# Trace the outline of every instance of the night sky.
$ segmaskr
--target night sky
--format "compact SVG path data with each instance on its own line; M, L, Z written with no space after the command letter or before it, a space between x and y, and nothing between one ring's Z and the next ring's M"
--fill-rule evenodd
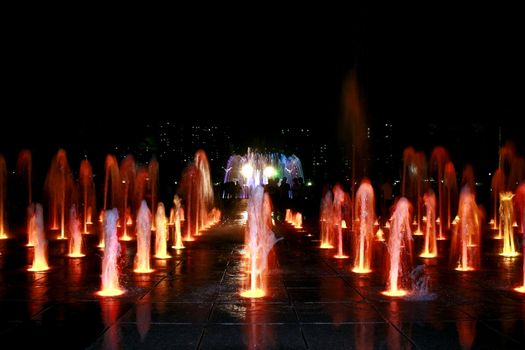
M12 121L2 127L1 151L7 152L44 143L51 149L83 142L86 148L101 147L115 139L134 141L143 129L144 123L166 120L189 123L206 122L232 126L232 132L252 133L258 137L274 134L281 126L305 125L335 136L340 126L341 109L341 87L350 74L357 77L368 123L393 122L405 143L427 148L429 139L425 133L406 132L409 128L419 130L430 122L445 135L451 127L459 133L466 131L465 142L476 142L467 136L471 127L487 127L482 118L490 118L489 127L504 126L505 137L514 139L522 149L522 132L515 126L525 116L521 99L524 95L521 50L523 29L516 9L499 7L442 7L425 5L417 7L386 7L354 6L329 14L314 8L293 11L248 11L244 13L219 14L214 11L177 11L173 14L134 16L119 15L82 18L74 16L34 23L30 18L15 23L6 30L2 73L3 97L3 119ZM65 134L59 131L59 125L70 130ZM28 123L28 118L38 118L36 122ZM139 122L130 121L131 116L139 118Z

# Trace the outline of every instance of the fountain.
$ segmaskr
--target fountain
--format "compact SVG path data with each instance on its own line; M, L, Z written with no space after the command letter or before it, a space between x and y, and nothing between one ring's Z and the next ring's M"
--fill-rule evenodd
M359 225L358 230L355 234L354 251L354 266L352 271L356 273L367 273L371 272L372 246L374 235L375 209L375 204L374 191L370 181L367 179L363 179L356 194L355 211L356 214L359 218Z
M456 266L455 269L459 271L470 271L479 268L480 264L481 224L482 220L481 216L481 212L476 204L475 195L470 186L467 184L463 186L460 194L458 215L459 219L459 223L455 225L454 233L452 241L450 256L452 266Z
M232 155L228 160L224 180L224 184L233 183L237 182L243 191L241 197L246 198L253 188L259 185L267 185L270 178L286 177L287 183L292 184L294 178L304 177L301 163L298 157L294 155L287 157L283 154L275 153L261 153L252 151L249 147L247 152L244 156L236 155ZM224 193L222 197L229 197L231 194Z
M517 188L515 194L514 203L515 201L515 208L517 213L516 218L518 225L518 230L521 234L525 234L525 182L522 182Z
M27 184L28 206L32 204L32 156L30 150L26 149L20 151L18 155L17 166L17 172L26 178Z
M424 239L425 239L423 251L420 255L420 257L427 258L433 258L437 256L438 252L437 253L436 230L435 224L436 218L436 198L434 192L430 189L424 194L424 204L426 208L426 227Z
M175 195L173 200L174 206L171 211L173 215L170 214L170 220L174 225L174 240L173 238L174 245L171 247L174 249L183 249L185 248L182 241L181 226L181 220L183 220L183 211L181 205L181 200L179 196Z
M446 239L443 233L443 193L444 171L444 167L448 159L448 153L445 148L438 146L433 149L431 157L431 169L435 172L437 176L436 180L438 184L438 212L436 223L439 219L439 227L438 240L442 240Z
M36 230L36 208L34 203L30 205L29 205L27 209L27 226L28 238L28 242L25 246L32 247L35 245L36 241L36 236L35 238Z
M406 198L401 197L396 204L394 212L391 219L392 223L388 240L389 265L387 285L387 290L382 292L382 294L393 297L397 297L406 295L407 291L403 289L404 278L403 273L411 271L412 259L412 241L410 223L410 203Z
M33 222L34 226L33 228L35 237L34 252L33 263L32 267L27 270L29 271L37 272L40 271L45 271L49 269L47 258L47 241L45 237L44 229L43 208L41 204L37 203L35 207L35 218Z
M523 285L514 289L521 293L525 293L525 231L523 230L525 218L525 183L521 183L518 187L516 191L516 198L517 206L519 210L521 217L522 236L523 258L524 256L523 263Z
M328 189L322 198L320 212L320 231L321 244L320 248L325 249L330 249L334 248L335 241L334 232L334 224L332 220L333 202L333 196L331 191Z
M207 157L203 150L198 150L195 155L194 162L185 169L182 176L181 185L182 192L186 195L186 224L187 236L186 240L190 241L194 239L193 237L201 234L200 230L208 225L208 214L213 204L214 197Z
M125 241L129 241L132 239L128 234L127 219L131 216L130 211L130 203L129 205L130 198L129 194L134 192L135 170L135 161L132 155L128 155L121 161L120 168L120 177L122 185L122 210L123 216L121 220L121 227L123 227L123 232L120 240Z
M280 240L276 238L271 229L271 201L268 194L264 192L263 186L257 186L252 192L248 204L248 216L246 230L246 243L245 241L248 263L249 285L242 289L241 296L249 298L255 298L264 297L266 290L266 271L268 267L268 254L276 242Z
M151 233L151 213L147 205L146 200L143 200L139 209L136 220L137 242L137 252L135 257L134 272L139 273L150 273L154 270L150 268L150 255Z
M71 237L69 244L69 252L68 257L83 257L86 255L82 253L82 235L80 229L80 221L77 217L77 213L75 205L72 205L69 215L69 229Z
M503 232L503 245L502 252L499 254L506 257L515 257L519 255L515 247L514 239L513 224L513 206L512 199L515 195L511 192L500 192L500 224L502 228Z
M456 172L453 164L450 160L445 164L444 177L444 185L447 191L447 230L450 230L451 226L451 216L452 218L451 207L452 196L457 190L457 185ZM467 175L468 170L463 172L464 180ZM472 169L467 167L464 169ZM473 180L473 174L472 177Z
M151 197L151 211L155 214L157 207L158 186L159 182L159 164L156 159L152 159L148 166L148 172L149 186ZM156 222L153 222L151 230L156 231Z
M338 259L345 259L349 257L343 253L343 244L342 221L342 205L344 201L344 192L340 184L336 184L333 189L334 197L332 216L332 220L333 228L337 235L337 253L334 257Z
M157 208L155 219L156 224L155 247L155 258L160 259L167 259L172 257L167 253L168 230L167 219L165 213L165 208L163 203L159 201Z
M117 208L119 204L118 197L119 199L120 180L120 176L118 164L115 156L110 154L106 155L105 168L104 194L103 201L103 210L106 210L108 207L113 208ZM110 192L109 204L108 203L108 192Z
M424 152L416 152L415 157L415 167L414 171L416 175L417 189L417 193L415 202L417 209L417 226L416 230L412 235L423 235L421 228L421 205L420 200L422 192L421 188L426 178L427 169L426 164L426 158Z
M7 171L6 164L4 156L0 154L0 239L7 239L8 237L6 233L5 220L5 206L7 178Z
M83 231L85 234L89 233L88 228L88 224L92 224L92 220L91 215L94 210L95 206L95 191L93 179L92 167L90 163L87 159L83 159L80 164L80 183L82 195L83 203Z
M491 228L495 230L498 229L498 235L494 238L498 239L502 239L501 231L498 227L498 212L499 194L505 190L505 184L504 173L502 169L497 169L494 173L491 183L491 194L494 200L493 208L493 212L494 216L493 216Z
M73 180L70 171L65 150L60 149L57 153L51 164L45 183L45 187L48 195L51 220L51 229L56 230L60 228L60 234L59 239L66 239L65 234L65 210L73 189ZM58 220L60 215L60 227Z
M104 236L105 246L104 255L102 263L101 286L101 290L97 294L100 296L117 296L125 293L125 290L121 287L119 282L118 259L120 255L121 247L117 235L117 231L118 209L115 208L105 211L104 220Z

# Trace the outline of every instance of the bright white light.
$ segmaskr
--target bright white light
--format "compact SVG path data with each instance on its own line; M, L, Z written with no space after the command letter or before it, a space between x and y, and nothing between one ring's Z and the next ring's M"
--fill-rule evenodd
M253 173L253 168L250 163L243 165L242 170L241 168L241 173L246 179L251 178L251 177Z
M312 182L310 181L308 181L307 184L307 186L312 186Z
M263 175L267 178L273 178L276 174L276 173L275 169L271 166L267 166L263 171Z

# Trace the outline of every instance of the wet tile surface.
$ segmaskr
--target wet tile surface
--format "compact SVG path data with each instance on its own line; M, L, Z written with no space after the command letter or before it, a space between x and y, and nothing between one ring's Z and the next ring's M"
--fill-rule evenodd
M194 242L185 242L186 250L170 250L171 258L166 260L151 259L152 274L133 273L133 259L136 252L136 241L121 243L120 281L125 294L115 297L100 297L96 293L100 288L102 251L97 248L98 235L85 235L86 258L66 258L67 244L49 237L50 271L29 273L33 251L25 245L24 234L0 242L0 336L3 342L2 348L17 348L92 349L120 348L131 349L234 349L240 348L289 349L476 349L525 348L525 295L517 293L512 289L523 282L523 258L503 259L496 254L499 242L491 240L485 242L481 270L459 273L448 266L448 242L439 242L439 257L435 259L415 259L415 264L424 265L430 292L409 297L385 297L384 245L375 241L373 271L367 274L352 273L353 259L334 259L334 250L319 250L318 229L305 223L305 229L299 232L286 223L275 226L276 235L283 238L270 253L266 293L262 298L248 299L239 295L250 279L245 272L245 259L242 254L244 234L238 215L245 202L224 213L224 221L208 230ZM415 237L415 251L422 247L421 237ZM344 245L349 247L350 239L346 236Z

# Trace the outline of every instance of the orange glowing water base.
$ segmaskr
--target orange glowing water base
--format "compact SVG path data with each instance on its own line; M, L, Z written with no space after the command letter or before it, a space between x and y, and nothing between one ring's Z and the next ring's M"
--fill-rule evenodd
M466 266L468 267L465 267L459 266L455 268L455 270L460 271L471 271L475 270L474 268L470 267Z
M150 273L154 271L154 269L148 268L137 268L133 270L136 273Z
M424 252L419 255L419 256L423 258L433 258L437 256L437 254L429 252Z
M335 255L334 258L339 259L345 259L349 258L349 256L343 255Z
M320 247L322 249L333 249L334 247L333 245L329 243L323 242Z
M412 234L415 236L422 236L423 234L423 232L419 229L417 230Z
M520 293L525 293L525 285L522 286L514 288L514 290Z
M402 290L396 289L398 290L389 290L381 292L384 295L391 297L401 297L406 295L408 291Z
M352 272L362 274L366 274L372 272L372 270L370 269L358 267L356 267L352 269Z
M45 271L49 270L50 268L47 264L47 263L43 262L45 263L36 263L30 268L28 268L28 271L36 272Z
M67 255L68 257L75 258L85 257L85 254L79 253L71 253Z
M265 294L264 290L257 288L258 289L251 290L247 290L240 293L241 296L247 298L260 298L265 296Z
M8 237L6 233L2 230L1 232L0 230L0 239L7 239Z
M96 293L97 295L106 297L113 296L117 296L121 295L125 293L125 290L123 290L115 288L109 288L100 291Z

